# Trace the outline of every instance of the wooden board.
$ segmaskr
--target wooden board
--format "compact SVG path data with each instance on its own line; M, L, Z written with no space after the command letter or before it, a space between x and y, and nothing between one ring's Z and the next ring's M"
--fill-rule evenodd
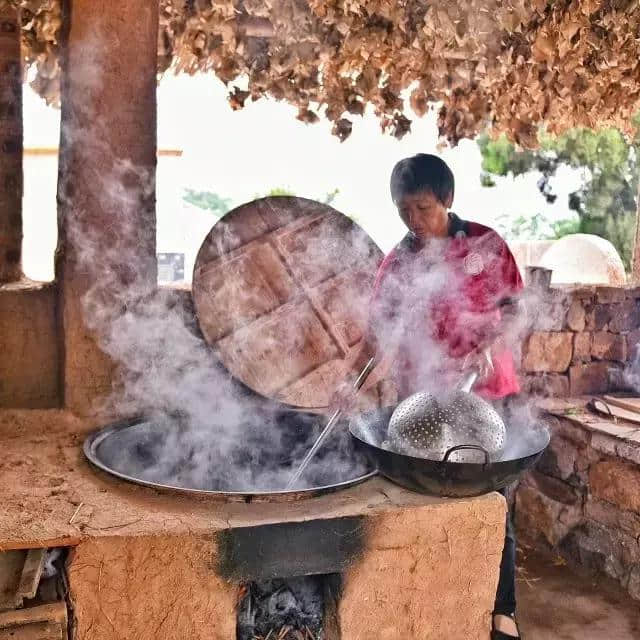
M39 549L32 549L28 550L26 556L18 589L18 594L23 598L31 599L35 597L40 581L44 565L46 554L46 549L41 548Z
M0 640L67 640L67 610L65 602L55 602L38 606L0 613Z
M591 405L595 411L604 416L637 424L640 424L640 414L634 411L630 411L610 403L605 400L598 398L594 398Z
M38 589L46 555L46 549L31 549L29 550L21 550L0 552L0 611L14 609L22 606L24 599L34 598Z
M270 197L246 204L229 213L213 227L200 248L193 273L193 299L202 333L225 367L238 379L258 393L292 405L307 407L325 406L345 372L347 359L362 338L366 326L370 293L382 253L365 232L348 218L328 206L309 200L291 197ZM378 401L375 389L369 399Z
M629 411L638 413L640 418L640 398L636 397L619 397L610 395L606 395L602 398L611 406L616 406L625 409Z
M22 598L18 592L23 569L27 555L27 551L5 551L0 553L0 611L17 608L22 605Z

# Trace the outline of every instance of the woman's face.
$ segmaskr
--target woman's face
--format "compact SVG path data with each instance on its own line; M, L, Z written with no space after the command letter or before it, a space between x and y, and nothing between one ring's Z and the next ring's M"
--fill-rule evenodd
M451 195L444 204L430 191L423 191L417 193L404 196L398 204L399 215L411 232L418 238L422 240L432 237L445 237L448 232L448 210L452 203Z

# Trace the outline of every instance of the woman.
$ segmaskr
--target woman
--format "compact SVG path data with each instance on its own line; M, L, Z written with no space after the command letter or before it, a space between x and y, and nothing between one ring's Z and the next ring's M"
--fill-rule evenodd
M400 161L394 168L391 178L391 197L409 231L404 239L385 257L378 270L371 304L368 329L361 350L351 366L358 373L371 357L388 363L392 354L391 376L401 399L421 390L436 392L450 387L466 367L473 366L480 370L481 376L473 391L491 401L504 413L520 389L512 354L502 338L518 311L513 296L524 287L515 261L505 242L489 227L463 220L449 211L454 197L454 177L446 163L434 155L421 154ZM509 511L497 594L493 614L492 639L503 640L520 637L515 620L515 540L511 515ZM346 409L352 402L352 387L347 381L336 396L335 403Z

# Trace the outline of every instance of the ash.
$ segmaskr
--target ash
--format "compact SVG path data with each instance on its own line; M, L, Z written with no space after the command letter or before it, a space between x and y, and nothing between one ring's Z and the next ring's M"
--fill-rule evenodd
M324 614L324 585L322 576L304 576L294 578L269 580L249 583L246 587L246 592L238 607L237 640L260 640L268 638L272 640L324 640L323 624Z

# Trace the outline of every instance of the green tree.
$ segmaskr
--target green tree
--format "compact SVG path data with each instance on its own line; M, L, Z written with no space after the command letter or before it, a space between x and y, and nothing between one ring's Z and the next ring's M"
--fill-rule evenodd
M273 188L263 196L255 195L255 198L263 197L280 196L290 196L294 197L297 195L292 191L283 187L277 187ZM319 202L329 205L331 204L339 193L339 188L336 188L331 191L327 193L322 197L315 199Z
M234 207L231 199L225 198L214 192L204 191L197 191L190 189L186 189L182 199L188 203L204 210L211 211L218 220ZM296 194L287 188L281 187L271 188L265 195L255 194L254 199L265 197L280 196L295 196ZM316 201L329 205L333 202L339 193L339 189L335 188ZM357 219L353 216L349 216L355 221Z
M584 170L584 179L581 188L569 195L569 208L577 213L577 221L569 220L552 225L553 237L579 232L595 234L608 239L617 249L628 269L632 256L639 171L640 135L628 142L617 129L594 130L579 128L557 137L541 132L539 136L540 148L534 151L519 150L503 136L493 141L485 134L477 140L483 157L481 181L484 186L494 186L492 176L520 175L532 171L540 171L541 177L537 186L548 201L553 202L557 198L549 182L562 165ZM640 124L640 119L636 119L635 125Z
M211 211L215 217L219 219L227 213L232 208L232 202L229 198L225 198L213 192L203 191L197 191L190 189L186 189L182 200L204 210Z
M295 197L295 193L288 189L283 187L275 187L263 195L255 195L255 199L263 197L288 196Z

